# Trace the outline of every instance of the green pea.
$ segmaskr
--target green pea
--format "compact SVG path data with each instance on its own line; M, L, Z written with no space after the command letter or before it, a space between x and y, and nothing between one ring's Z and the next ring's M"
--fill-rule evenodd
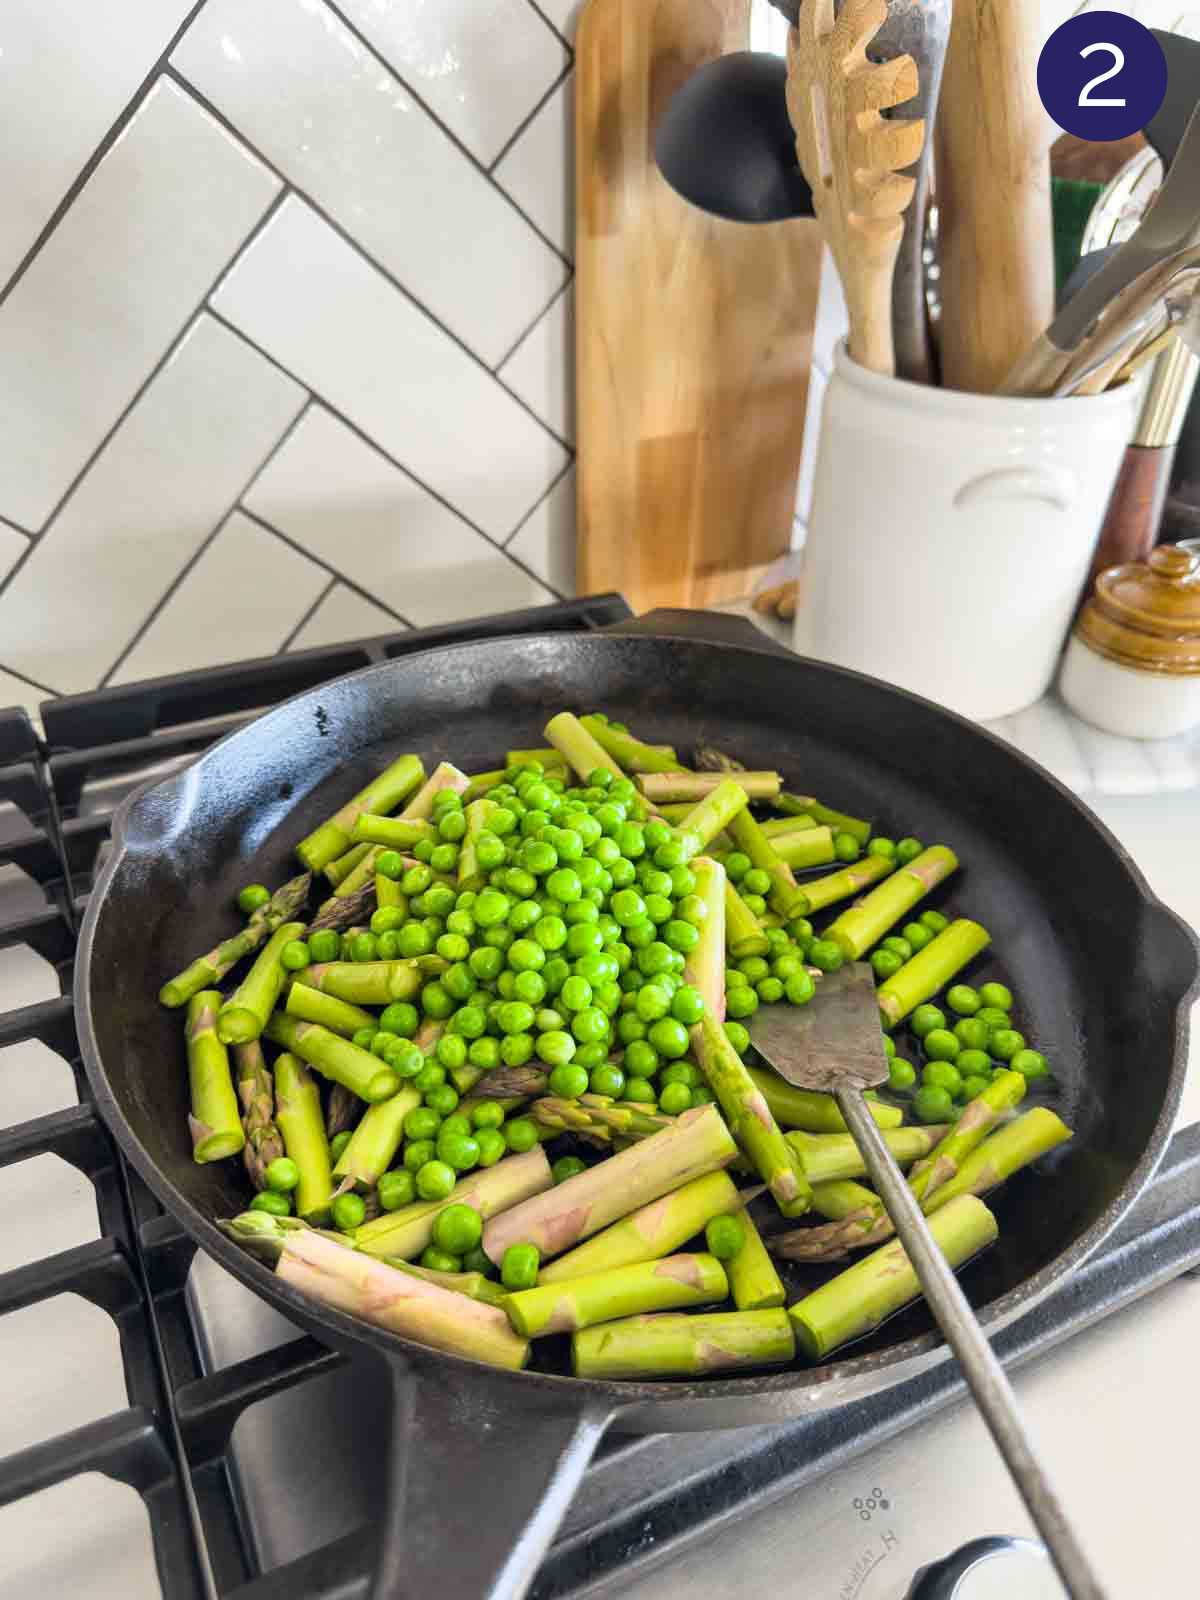
M660 1055L669 1059L678 1059L686 1054L689 1042L688 1034L684 1025L672 1017L664 1016L651 1025L648 1037L650 1043Z
M597 1066L590 1072L588 1086L591 1093L618 1100L624 1092L626 1083L625 1074L618 1065L606 1063Z
M237 895L237 904L239 908L245 915L250 916L261 907L266 905L271 900L271 891L262 884L252 884L243 888Z
M731 1261L741 1252L746 1240L746 1231L743 1221L735 1215L727 1213L712 1218L705 1228L705 1239L708 1252L719 1260Z
M947 1020L943 1012L936 1005L924 1004L915 1008L910 1019L911 1030L919 1038L924 1038L926 1034L936 1029L945 1029Z
M280 961L285 970L298 971L308 966L311 960L310 946L306 942L297 939L288 941L283 947L280 953Z
M555 1069L568 1066L571 1062L577 1047L577 1042L570 1033L560 1028L553 1028L540 1033L535 1046L538 1057L549 1066Z
M925 1034L922 1041L923 1048L926 1058L931 1061L953 1062L957 1057L961 1049L961 1042L955 1034L944 1028L935 1028Z
M598 1006L592 1006L575 1013L571 1020L571 1034L581 1047L580 1053L585 1049L591 1049L599 1045L609 1037L610 1025L607 1015Z
M420 1016L415 1006L408 1002L393 1002L385 1008L380 1017L379 1024L381 1028L404 1038L411 1038L415 1033L420 1023Z
M922 1081L924 1085L944 1089L954 1098L962 1092L962 1075L953 1063L945 1060L935 1060L926 1064L922 1072Z
M882 940L881 948L890 950L901 956L903 961L910 959L913 953L913 948L906 939L898 935L894 935Z
M289 1193L298 1186L300 1179L300 1170L295 1161L285 1157L278 1157L269 1163L264 1173L266 1188L281 1193Z
M992 1031L987 1023L974 1016L964 1016L956 1023L953 1031L964 1049L977 1052L985 1052Z
M672 1017L685 1026L690 1027L699 1022L704 1014L705 1006L703 998L695 987L685 984L680 987L671 998L670 1012Z
M531 1288L536 1285L540 1259L538 1248L531 1243L518 1243L509 1246L505 1251L501 1264L501 1282L505 1288L514 1291Z
M656 1103L656 1093L654 1085L649 1079L638 1077L627 1077L623 1093L621 1097L624 1101L628 1102L652 1105Z
M399 930L397 936L401 956L406 959L412 959L427 954L431 951L433 942L428 932L421 923L409 921Z
M270 1189L266 1189L255 1195L250 1203L250 1209L277 1216L286 1216L291 1214L292 1204L287 1194Z
M988 982L980 986L979 993L980 999L983 1006L996 1008L1010 1013L1015 999L1010 988L999 982Z
M696 1087L701 1081L699 1070L691 1061L684 1059L672 1061L660 1074L660 1082L664 1084L675 1082L685 1083L689 1088Z
M414 1086L422 1096L442 1085L446 1082L446 1069L451 1066L458 1067L464 1063L465 1055L457 1059L457 1052L453 1052L453 1058L448 1062L442 1062L439 1049L438 1060L426 1063L415 1079Z
M976 1014L978 1020L986 1024L992 1029L1006 1029L1011 1027L1011 1018L1007 1011L994 1007L982 1006Z
M988 1048L992 1057L1002 1062L1008 1063L1026 1048L1026 1039L1017 1029L1003 1028L993 1031Z
M357 1030L352 1037L352 1043L361 1049L370 1050L379 1029L374 1026L366 1026Z
M685 1084L674 1082L665 1085L660 1091L658 1101L659 1109L668 1115L678 1115L691 1108L691 1088Z
M638 952L636 959L637 968L645 977L653 977L673 969L673 953L668 945L656 940Z
M323 929L311 934L307 940L310 958L315 963L322 963L337 960L340 948L340 938L337 932L331 929Z
M805 1005L813 999L816 991L815 981L811 973L803 969L785 980L785 995L788 1002L794 1005Z
M453 1191L456 1181L455 1171L448 1163L439 1159L433 1159L425 1162L416 1172L415 1183L418 1196L423 1199L434 1200L447 1198Z
M362 1224L365 1218L365 1203L359 1195L352 1193L338 1195L333 1201L331 1207L331 1218L335 1229L340 1232L351 1233Z
M659 1065L659 1054L648 1038L630 1043L626 1050L624 1059L626 1072L636 1079L650 1079L656 1072Z
M406 1170L393 1170L383 1174L378 1181L377 1194L381 1210L391 1212L399 1210L413 1202L416 1192L413 1174Z
M586 1163L576 1156L568 1155L556 1159L551 1168L552 1180L556 1185L564 1182L587 1170Z
M426 1092L424 1098L426 1107L441 1116L447 1116L455 1110L459 1102L459 1094L452 1085L445 1083Z
M913 921L905 924L901 930L901 935L908 943L913 951L917 952L926 947L932 940L933 936L931 932L920 923Z
M889 1083L892 1088L899 1091L904 1091L912 1088L916 1081L917 1076L915 1067L910 1062L903 1058L894 1056L889 1061Z
M437 1161L444 1163L456 1172L469 1171L478 1163L479 1147L475 1138L469 1135L448 1135L443 1132L439 1134L436 1149Z
M504 970L504 953L495 947L483 946L473 949L467 963L473 976L481 982L495 982Z
M377 959L377 940L375 935L369 932L363 932L354 936L351 942L350 951L350 959L355 962L369 962Z
M509 1152L503 1131L496 1127L483 1127L478 1130L475 1136L475 1141L478 1148L478 1165L485 1168L494 1165Z
M840 947L831 940L819 939L814 941L808 953L808 961L822 972L829 973L837 971L843 965L845 957Z
M962 1097L968 1101L973 1100L983 1093L988 1087L990 1083L990 1075L973 1074L963 1078Z
M735 884L739 884L752 869L752 863L749 856L739 851L733 851L726 856L724 864L728 879Z
M877 836L870 841L867 847L867 853L871 855L879 855L892 860L896 854L896 845L894 841L884 836Z
M560 1007L565 1012L572 1013L582 1010L592 1004L592 988L586 979L576 974L565 979L558 995Z
M776 1004L784 997L784 983L776 977L769 977L761 980L755 987L760 1000L764 1004Z
M339 1160L352 1136L352 1130L345 1130L335 1135L330 1141L330 1155L334 1165Z
M462 1261L460 1256L441 1250L435 1245L430 1245L421 1254L418 1264L428 1270L439 1272L458 1272L462 1270Z
M872 952L869 959L872 968L877 978L881 981L885 981L895 975L904 964L903 958L895 951L884 948L879 948Z
M909 836L898 841L895 850L895 858L902 867L922 854L924 847L921 841L913 837Z
M404 1168L414 1174L418 1171L427 1163L433 1160L435 1153L435 1145L433 1139L423 1139L408 1143L404 1151L403 1162Z
M945 930L949 925L949 919L943 914L934 910L928 910L920 915L920 922L935 935Z
M951 1095L945 1088L927 1084L917 1090L913 1102L914 1112L919 1120L927 1124L943 1123L949 1121L953 1114L953 1100Z
M770 892L772 885L772 880L769 873L759 867L752 867L743 876L742 881L746 892L765 897Z
M404 857L399 851L388 850L382 852L376 859L375 866L377 874L387 878L392 881L401 881L407 869Z

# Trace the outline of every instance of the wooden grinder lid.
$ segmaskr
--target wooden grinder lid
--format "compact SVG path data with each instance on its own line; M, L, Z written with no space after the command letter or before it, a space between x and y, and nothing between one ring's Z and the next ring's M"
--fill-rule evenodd
M1145 561L1108 568L1097 577L1094 593L1083 608L1076 633L1097 653L1126 666L1168 675L1200 675L1200 557L1172 544L1156 547Z

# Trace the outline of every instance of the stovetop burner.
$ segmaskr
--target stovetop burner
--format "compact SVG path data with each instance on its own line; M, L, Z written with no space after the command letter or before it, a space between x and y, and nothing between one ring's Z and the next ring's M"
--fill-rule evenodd
M171 1600L214 1593L224 1600L322 1600L368 1593L373 1499L383 1479L367 1377L309 1336L302 1336L195 1250L119 1155L93 1107L79 1057L70 992L78 920L107 845L110 811L131 787L189 760L232 727L283 698L375 661L462 639L631 624L625 601L610 595L448 627L394 635L47 702L39 738L22 711L0 712L0 909L0 948L11 963L29 951L53 968L61 994L0 1014L0 1049L36 1039L70 1068L79 1102L0 1131L0 1168L50 1153L76 1169L94 1187L100 1238L0 1273L0 1315L64 1294L76 1293L113 1319L129 1398L125 1408L0 1459L0 1506L90 1470L128 1483L146 1504L162 1592ZM590 1470L534 1587L536 1600L560 1600L617 1586L726 1522L823 1476L963 1394L953 1370L945 1366L871 1399L776 1427L668 1437L609 1438ZM996 1340L1006 1361L1029 1360L1200 1262L1200 1126L1178 1133L1157 1178L1121 1228L1070 1282ZM704 613L660 613L654 631L730 638L749 625Z

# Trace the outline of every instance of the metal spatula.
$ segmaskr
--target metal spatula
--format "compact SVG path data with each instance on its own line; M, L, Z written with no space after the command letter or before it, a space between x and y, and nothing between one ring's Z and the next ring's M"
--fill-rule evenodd
M930 1234L925 1218L868 1110L862 1091L886 1081L888 1072L872 970L867 963L853 963L824 978L808 1007L772 1006L758 1011L750 1028L752 1043L778 1073L796 1087L832 1093L907 1253L944 1336L959 1361L971 1391L1072 1600L1104 1600L1104 1594L1035 1455L1009 1383L949 1265Z

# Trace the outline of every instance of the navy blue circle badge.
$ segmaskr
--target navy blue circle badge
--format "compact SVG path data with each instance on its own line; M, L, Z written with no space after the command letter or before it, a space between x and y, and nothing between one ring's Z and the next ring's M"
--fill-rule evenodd
M1037 64L1037 86L1043 105L1058 127L1084 141L1109 141L1124 138L1143 129L1159 109L1167 88L1167 67L1161 47L1148 28L1127 15L1112 11L1088 11L1066 20L1047 40Z

